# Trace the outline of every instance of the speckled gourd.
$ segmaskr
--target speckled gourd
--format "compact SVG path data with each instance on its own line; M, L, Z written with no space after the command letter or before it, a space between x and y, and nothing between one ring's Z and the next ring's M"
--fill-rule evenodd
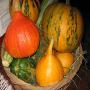
M39 14L39 0L9 0L9 7L10 15L13 16L14 12L17 11L22 11L22 13L26 16L27 16L35 22L37 21Z
M81 41L83 33L83 19L80 12L77 8L72 7L69 5L68 5L61 3L54 3L56 4L49 5L44 14L42 22L42 29L44 32L44 36L48 42L48 40L50 41L53 36L54 40L54 47L57 51L64 52L71 52L77 48Z

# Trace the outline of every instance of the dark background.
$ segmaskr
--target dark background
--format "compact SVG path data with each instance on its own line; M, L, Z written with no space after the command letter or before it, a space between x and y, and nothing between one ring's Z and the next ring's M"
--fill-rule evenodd
M86 60L85 64L86 64L88 69L90 69L90 5L89 0L71 0L70 4L75 7L79 9L83 17L84 21L84 35L82 41L82 45L85 52L86 50L86 54L84 55Z

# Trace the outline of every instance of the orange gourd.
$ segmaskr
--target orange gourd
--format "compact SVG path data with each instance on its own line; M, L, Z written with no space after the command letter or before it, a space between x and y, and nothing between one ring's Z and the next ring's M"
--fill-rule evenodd
M23 15L21 12L15 12L14 16L6 31L5 38L4 37L5 48L11 56L15 57L16 58L22 58L30 56L34 54L38 48L40 39L39 37L39 33L38 29L34 23L32 22L33 21L24 16Z
M70 69L71 66L74 62L74 55L71 53L63 53L55 52L55 56L59 59L64 69L64 74L67 74Z
M37 83L41 86L47 86L55 84L62 80L64 75L63 68L60 62L57 57L54 56L52 50L53 41L51 39L51 42L45 55L45 56L42 57L38 62L36 68L36 77Z

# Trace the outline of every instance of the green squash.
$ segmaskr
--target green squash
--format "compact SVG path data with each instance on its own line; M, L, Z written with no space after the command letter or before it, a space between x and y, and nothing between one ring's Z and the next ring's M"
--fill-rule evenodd
M11 64L10 67L10 71L14 74L20 79L28 83L35 84L36 83L35 74L35 63L31 61L34 61L30 58L16 59L14 57L14 59Z

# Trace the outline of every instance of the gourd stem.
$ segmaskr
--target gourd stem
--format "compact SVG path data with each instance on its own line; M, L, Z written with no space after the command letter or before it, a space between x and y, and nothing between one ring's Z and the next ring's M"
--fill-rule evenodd
M52 54L52 50L54 41L53 38L52 38L49 45L47 52L48 55L51 55Z
M69 5L70 4L70 0L66 0L66 4Z

